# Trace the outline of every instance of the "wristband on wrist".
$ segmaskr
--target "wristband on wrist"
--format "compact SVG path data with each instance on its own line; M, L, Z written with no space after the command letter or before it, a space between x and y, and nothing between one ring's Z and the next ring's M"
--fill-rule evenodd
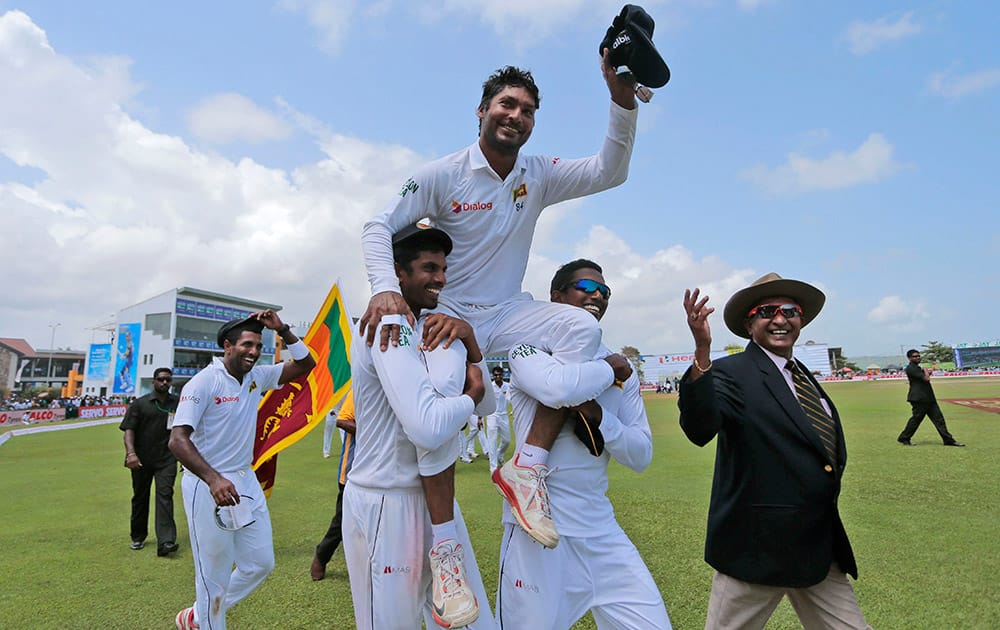
M278 329L277 328L276 332L279 336L283 336L285 333L289 332L291 327L288 323L286 323Z
M287 346L287 349L294 360L301 360L310 355L308 346L300 339L294 343Z
M710 370L712 366L712 362L710 359L707 366L703 367L700 365L696 358L693 358L693 364L696 369L703 374Z

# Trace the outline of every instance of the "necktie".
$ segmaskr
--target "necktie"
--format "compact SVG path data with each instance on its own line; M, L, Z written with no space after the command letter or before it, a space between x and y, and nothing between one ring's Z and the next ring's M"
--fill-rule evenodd
M791 371L794 385L799 402L808 418L819 435L824 445L831 463L836 463L837 444L836 431L832 418L827 414L821 403L818 393L807 377L798 367L794 361L788 361L786 367Z

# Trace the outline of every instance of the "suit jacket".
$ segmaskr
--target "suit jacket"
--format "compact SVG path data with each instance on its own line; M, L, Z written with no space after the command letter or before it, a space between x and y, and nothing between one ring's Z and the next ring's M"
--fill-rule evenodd
M931 402L936 400L932 387L929 381L925 380L925 374L923 370L920 366L911 362L906 366L905 370L909 383L909 387L907 399L908 402Z
M689 439L701 447L717 436L717 449L706 540L705 560L718 571L746 582L783 587L805 587L820 583L826 576L833 560L843 571L857 578L856 562L837 507L846 456L841 422L833 403L804 366L800 365L831 408L838 439L837 462L831 463L817 433L775 363L752 341L743 352L715 361L712 368L692 383L686 373L680 385L680 425Z

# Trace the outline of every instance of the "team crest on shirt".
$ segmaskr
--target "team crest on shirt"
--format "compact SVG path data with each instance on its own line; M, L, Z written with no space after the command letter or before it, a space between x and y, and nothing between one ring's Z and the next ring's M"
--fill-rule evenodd
M528 192L526 185L527 184L522 182L518 188L514 189L512 193L514 201L527 196Z
M252 392L257 388L257 384L255 380L251 382L248 392Z

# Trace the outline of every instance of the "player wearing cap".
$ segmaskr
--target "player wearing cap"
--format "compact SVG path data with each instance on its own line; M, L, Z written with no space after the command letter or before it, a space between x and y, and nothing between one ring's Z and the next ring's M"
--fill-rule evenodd
M394 323L400 327L398 343L382 351L368 347L361 336L355 337L352 348L352 381L357 417L365 419L357 425L355 461L344 492L343 539L357 627L382 630L419 628L422 616L427 626L494 628L492 616L478 612L488 601L461 513L454 499L454 462L459 432L475 410L481 416L492 411L493 400L484 387L482 355L469 324L440 314L421 317L421 312L433 308L445 283L446 255L452 248L451 239L442 230L409 227L394 234L394 265L399 290L418 320L413 329L401 315L387 315L376 325L379 329ZM420 347L421 330L432 320L455 336L433 352ZM429 362L429 355L456 354L461 368L451 372L438 369L456 362Z
M251 467L258 407L263 393L308 374L316 364L308 349L272 309L227 322L218 330L217 341L225 352L197 374L183 387L168 445L184 468L182 490L195 568L195 604L179 612L175 620L178 630L205 629L225 630L227 610L251 593L274 568L271 524L266 499ZM278 332L294 361L273 365L256 365L262 351L262 331L265 327Z
M637 113L634 83L617 75L604 54L601 68L612 99L608 132L598 154L585 158L573 159L521 155L519 150L531 136L540 102L539 91L530 72L507 66L486 79L477 113L480 127L478 140L466 148L423 166L402 187L399 198L364 227L362 241L367 271L374 295L361 321L361 330L373 344L375 329L385 314L402 314L412 323L409 307L401 297L390 254L391 234L424 217L450 234L455 246L450 261L455 271L441 295L439 310L471 323L486 355L505 354L514 343L530 342L577 364L590 361L599 347L601 331L594 319L578 309L534 300L521 290L535 225L542 210L550 205L606 190L625 182L635 136ZM561 419L553 425L536 422L517 453L493 478L501 492L514 506L527 530L543 545L554 546L559 540L549 514L545 494L548 449L561 427ZM592 398L628 373L618 374L605 362L593 362L581 373L587 394L575 404ZM424 326L423 340L430 349L440 342L442 333L436 326ZM379 345L383 350L388 344L390 330L383 326ZM550 407L558 400L541 400Z
M547 479L553 514L560 538L556 549L539 549L517 523L509 506L504 504L497 610L498 626L512 629L531 628L568 629L590 610L600 628L665 630L671 626L660 592L637 550L616 520L608 494L607 468L611 459L640 473L651 463L652 437L636 374L632 374L621 386L610 386L594 399L569 410L570 417L552 446L549 463L560 472ZM548 387L550 397L574 388L574 367L529 345L518 345L510 352L511 392L516 437L523 440L538 409L535 397ZM610 293L598 264L582 258L563 265L551 279L551 301L571 305L601 320L607 308ZM611 351L602 345L597 357L611 356Z
M510 384L504 381L504 368L497 366L492 369L491 385L496 401L496 412L486 417L484 431L486 435L485 449L489 458L491 474L504 462L504 454L511 441L510 426L510 420L508 414L508 403L510 392Z

